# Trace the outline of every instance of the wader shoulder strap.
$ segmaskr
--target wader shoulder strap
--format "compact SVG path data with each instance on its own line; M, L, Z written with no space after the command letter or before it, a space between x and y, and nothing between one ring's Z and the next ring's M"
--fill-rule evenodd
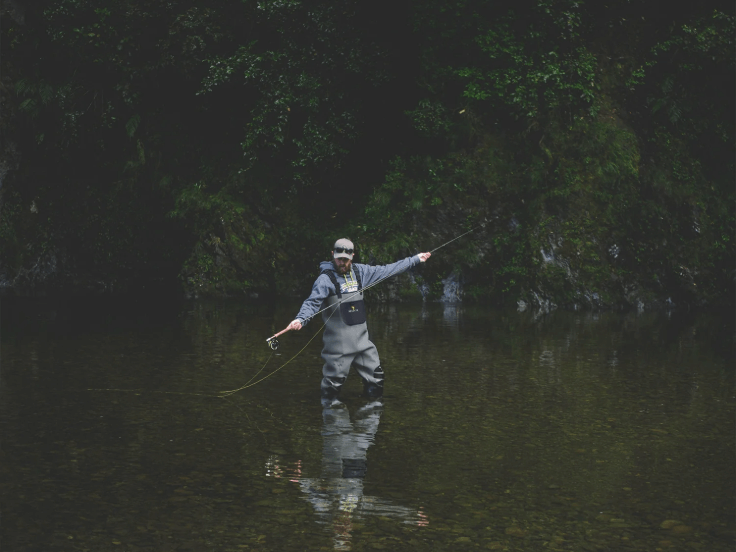
M354 271L358 285L358 292L362 291L362 282L360 272L356 267L354 270Z
M342 294L335 275L333 271L329 270L325 270L320 274L325 274L329 277L333 284L335 288L336 294L339 300L340 298L341 300Z

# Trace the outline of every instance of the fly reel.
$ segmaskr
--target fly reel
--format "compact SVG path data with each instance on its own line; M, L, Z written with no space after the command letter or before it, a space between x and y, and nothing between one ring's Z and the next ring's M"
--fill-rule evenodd
M274 351L278 350L279 346L279 341L275 338L270 338L268 339L267 340L267 344L270 349Z

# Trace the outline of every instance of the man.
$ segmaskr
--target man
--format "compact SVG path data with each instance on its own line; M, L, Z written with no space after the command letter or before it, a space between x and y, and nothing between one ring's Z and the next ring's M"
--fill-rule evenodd
M344 238L336 241L332 252L333 262L325 261L320 263L320 273L313 286L311 294L304 302L297 316L288 326L287 330L300 330L320 310L326 326L323 338L324 346L321 355L324 361L321 395L323 404L328 406L337 402L337 396L349 372L351 365L355 365L364 385L364 394L370 398L377 398L383 395L384 374L375 345L369 340L363 298L363 289L379 281L402 272L428 259L432 253L421 253L389 265L375 266L360 264L353 265L354 245L350 240Z

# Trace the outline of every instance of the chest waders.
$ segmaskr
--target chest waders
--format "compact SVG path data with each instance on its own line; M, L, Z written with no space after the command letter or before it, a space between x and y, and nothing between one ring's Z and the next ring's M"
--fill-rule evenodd
M357 292L346 292L344 297L334 272L330 270L323 271L330 279L335 287L335 295L331 295L324 299L322 316L326 326L323 337L324 346L321 355L324 361L321 394L324 402L330 402L336 398L348 375L351 365L355 365L356 369L363 380L364 392L368 397L377 398L383 394L384 375L375 345L369 340L360 272L351 270L345 277L347 283L357 282Z

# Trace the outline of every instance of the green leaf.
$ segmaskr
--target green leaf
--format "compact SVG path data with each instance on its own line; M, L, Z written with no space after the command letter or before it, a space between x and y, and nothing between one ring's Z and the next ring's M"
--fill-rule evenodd
M132 138L136 131L141 119L139 115L136 114L129 119L125 126L128 137Z

